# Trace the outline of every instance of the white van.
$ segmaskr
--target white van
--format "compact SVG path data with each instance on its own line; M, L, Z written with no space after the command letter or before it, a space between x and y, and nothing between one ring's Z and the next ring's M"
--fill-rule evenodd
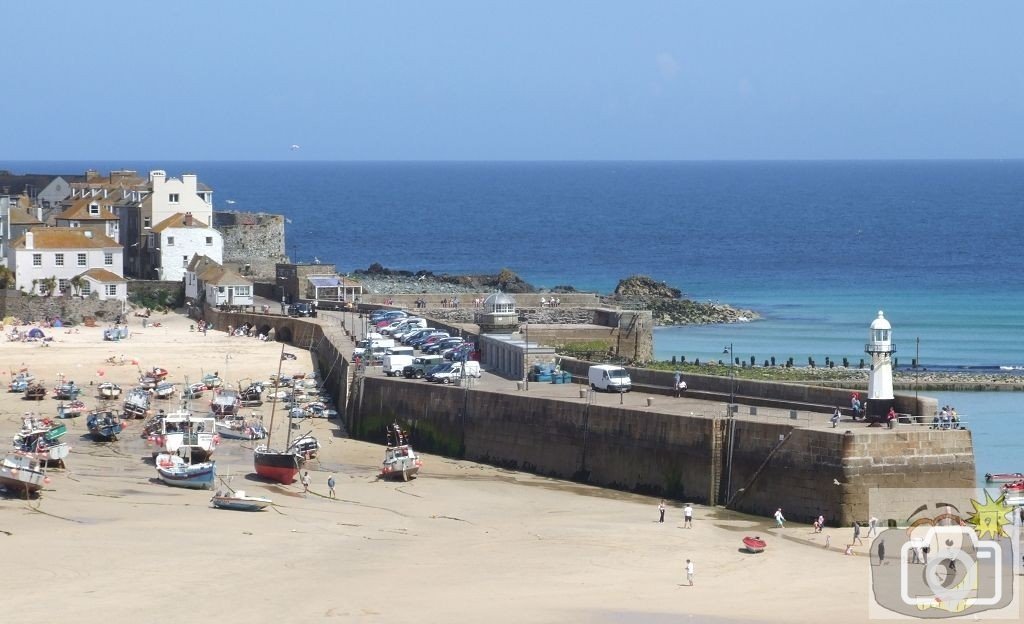
M386 375L390 377L401 375L405 366L412 364L413 356L410 354L386 354L383 359L383 370Z
M588 378L591 389L613 392L629 392L631 389L631 380L628 373L623 367L614 365L594 365L589 368L588 373Z
M446 384L449 384L462 377L463 366L465 366L465 377L481 377L481 371L479 362L470 360L465 362L453 362L439 371L432 374L427 377L428 381L438 382Z
M368 347L372 351L379 352L382 356L384 351L395 346L394 340L382 337L374 339L368 338L357 342L357 346L353 351L353 357L362 356Z
M385 350L386 355L407 355L411 357L414 356L414 351L413 347L396 345Z

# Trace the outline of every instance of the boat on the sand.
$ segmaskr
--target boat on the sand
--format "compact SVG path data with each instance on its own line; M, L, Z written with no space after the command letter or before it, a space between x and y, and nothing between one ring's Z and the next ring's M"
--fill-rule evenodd
M0 463L0 484L10 493L22 494L26 498L39 493L44 484L49 483L49 479L45 474L43 462L31 454L14 451L9 451Z
M184 459L176 454L162 453L156 457L155 462L159 478L167 485L193 489L212 489L216 476L216 465L213 461L190 464Z
M417 475L419 470L422 466L422 462L408 441L408 435L397 423L387 427L387 445L381 471L381 477L387 479L399 479L406 481Z
M756 537L746 536L742 541L745 548L748 552L755 553L760 553L764 551L766 547L766 542L758 536Z
M249 496L242 490L237 490L233 492L223 492L219 491L212 497L211 502L214 507L221 509L244 511L260 511L272 504L272 500L268 498Z
M90 413L87 418L87 427L94 440L101 441L114 441L124 428L120 418L114 411L107 409L99 409Z

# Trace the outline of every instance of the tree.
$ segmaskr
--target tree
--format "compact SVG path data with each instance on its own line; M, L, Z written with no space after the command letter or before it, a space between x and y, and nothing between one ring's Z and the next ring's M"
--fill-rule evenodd
M81 276L77 275L69 279L69 285L71 286L73 295L79 295L81 291L83 280Z

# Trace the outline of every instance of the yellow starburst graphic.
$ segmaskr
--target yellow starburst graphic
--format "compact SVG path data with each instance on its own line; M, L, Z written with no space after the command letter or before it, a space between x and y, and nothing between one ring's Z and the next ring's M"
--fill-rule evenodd
M975 500L971 500L974 511L967 521L974 526L979 538L1009 536L1003 527L1012 524L1012 521L1007 519L1008 514L1014 509L1005 503L1005 493L1001 493L997 499L992 499L989 492L985 490L985 504L980 504Z

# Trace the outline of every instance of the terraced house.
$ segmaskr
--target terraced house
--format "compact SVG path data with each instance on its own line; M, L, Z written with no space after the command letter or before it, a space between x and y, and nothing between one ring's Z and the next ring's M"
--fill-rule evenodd
M126 300L127 284L123 276L123 248L110 237L87 228L57 227L32 227L12 243L8 252L8 263L16 278L15 288L32 294L58 296L88 296L94 294L100 299Z

